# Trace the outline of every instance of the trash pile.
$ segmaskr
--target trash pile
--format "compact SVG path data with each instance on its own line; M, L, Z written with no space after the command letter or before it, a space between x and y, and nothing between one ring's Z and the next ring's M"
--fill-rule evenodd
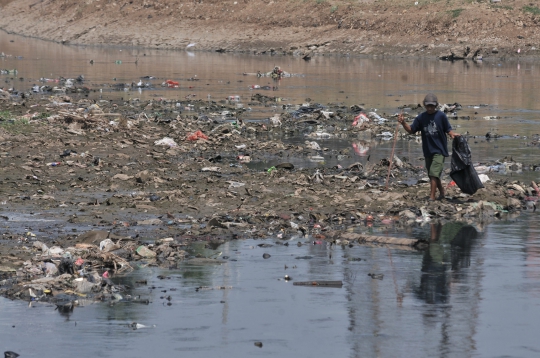
M472 195L464 194L446 172L442 179L447 192L444 200L429 202L429 181L421 160L398 155L369 161L369 153L378 142L391 139L419 140L401 131L395 139L396 116L358 105L304 103L296 105L281 105L278 98L253 94L246 106L275 106L276 112L264 121L245 121L241 115L248 109L236 107L240 98L224 99L219 101L190 99L182 100L109 100L86 97L82 92L62 93L46 96L25 92L1 91L2 121L25 122L25 133L1 127L0 207L3 211L4 234L0 239L0 294L11 297L46 300L55 292L94 299L126 298L121 288L109 282L114 275L128 273L137 261L152 265L172 265L185 259L185 245L193 241L204 241L211 245L242 238L271 238L304 242L335 240L348 229L362 235L389 227L400 229L433 221L489 222L522 210L535 210L539 192L535 183L527 184L505 175L535 169L540 165L517 163L505 157L496 163L472 163L484 187ZM353 143L350 148L330 149L325 147L325 138L347 139ZM90 226L100 233L88 238L70 233L85 231ZM302 138L294 143L281 140L284 136ZM461 106L455 104L448 106L448 111L458 111ZM40 232L40 238L27 236L26 232ZM14 218L15 212L29 215L23 219ZM330 157L338 159L330 165L325 161ZM414 115L404 114L410 122Z
M19 269L15 270L4 269L0 270L0 295L15 299L34 301L56 302L68 299L72 302L79 299L99 301L108 300L137 302L129 294L129 287L114 284L110 277L133 270L133 264L156 265L169 265L185 258L184 244L180 244L171 238L157 240L151 244L145 244L127 237L120 237L105 231L89 231L73 239L76 245L63 248L57 245L50 247L43 242L35 239L35 235L22 246L31 256L28 260L24 261Z

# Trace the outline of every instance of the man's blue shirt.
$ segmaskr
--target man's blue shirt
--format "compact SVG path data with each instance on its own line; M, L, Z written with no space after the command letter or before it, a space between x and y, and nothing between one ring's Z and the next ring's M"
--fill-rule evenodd
M451 131L452 129L447 117L443 112L437 110L434 114L430 114L424 112L417 116L411 125L411 129L413 133L421 131L423 153L425 157L431 157L435 154L441 154L446 157L449 157L447 146L447 133Z

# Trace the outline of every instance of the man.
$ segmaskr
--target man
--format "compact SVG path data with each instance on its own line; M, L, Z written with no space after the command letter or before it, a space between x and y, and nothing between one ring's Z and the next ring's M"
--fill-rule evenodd
M398 120L406 131L412 135L421 130L422 143L422 147L425 159L426 168L430 179L430 201L436 200L436 194L438 188L440 196L437 199L442 200L445 196L444 189L440 179L444 166L445 157L449 157L447 146L447 133L452 139L460 135L453 131L446 115L437 109L438 103L437 97L433 94L429 92L426 96L423 102L426 111L417 116L410 126L401 115Z
M283 72L279 66L275 66L271 74L271 77L275 79L280 79L282 77L283 73Z

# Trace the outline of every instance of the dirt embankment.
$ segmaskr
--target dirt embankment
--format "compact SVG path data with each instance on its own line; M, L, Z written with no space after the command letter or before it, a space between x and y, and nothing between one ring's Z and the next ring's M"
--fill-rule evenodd
M173 49L184 49L189 43L196 43L192 50L211 50L268 53L273 52L300 55L310 53L314 55L334 53L356 55L419 56L433 57L453 54L471 57L476 53L489 57L503 58L539 56L540 40L540 8L524 0L480 1L457 0L444 2L429 0L410 1L384 0L369 0L357 2L342 0L234 0L229 1L205 0L131 0L127 1L95 0L0 0L1 13L0 28L9 32L71 44L108 44Z

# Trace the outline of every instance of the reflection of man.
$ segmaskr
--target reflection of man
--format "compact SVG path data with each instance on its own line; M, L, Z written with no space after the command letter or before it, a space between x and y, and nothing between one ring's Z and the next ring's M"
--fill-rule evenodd
M430 224L431 228L430 242L435 242L439 239L442 227L442 224L438 222L436 223L432 223Z
M437 97L434 94L430 93L426 95L423 103L426 109L426 111L417 116L410 126L401 115L398 120L406 131L411 134L421 131L423 153L424 153L426 167L430 181L430 196L429 200L432 201L436 199L436 191L439 190L439 195L437 199L444 199L444 189L440 179L444 166L445 157L449 157L447 146L447 139L446 134L453 138L460 135L453 131L446 115L437 109L438 103Z
M422 273L420 283L416 290L417 297L430 304L447 302L449 295L449 276L446 274L448 257L450 250L445 250L446 245L442 245L439 241L442 229L441 223L430 223L430 244L429 249L425 251L422 262Z
M471 249L478 234L474 227L458 222L444 224L438 223L430 223L430 230L429 234L430 244L429 248L424 252L421 271L422 271L421 280L418 286L415 290L417 297L429 303L442 303L447 302L450 295L450 287L452 282L459 282L466 279L466 275L455 275L451 273L470 266Z

